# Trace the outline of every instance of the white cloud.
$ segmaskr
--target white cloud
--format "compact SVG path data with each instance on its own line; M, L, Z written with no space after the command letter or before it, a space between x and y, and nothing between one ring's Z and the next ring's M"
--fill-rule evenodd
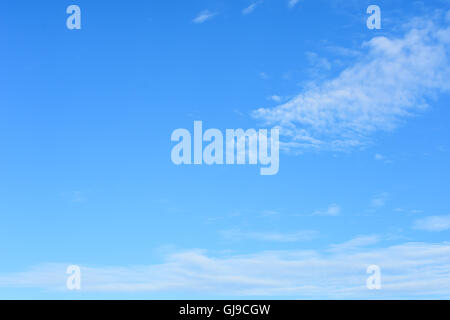
M279 242L298 242L309 241L315 239L318 235L318 231L306 230L290 233L263 232L245 232L238 229L233 229L231 230L227 230L221 231L221 235L226 238L232 240L254 240L258 241Z
M450 28L438 28L432 21L417 20L409 25L409 30L401 37L376 37L363 44L366 54L357 59L353 65L347 68L335 78L319 83L315 83L287 102L273 108L261 108L253 112L254 117L270 125L279 125L285 140L282 147L289 150L304 150L310 148L321 149L341 150L364 145L371 142L376 132L392 130L398 127L407 118L428 107L427 101L442 92L448 92L450 88L450 65L449 61L450 51Z
M331 251L345 251L357 249L378 243L380 240L379 236L375 235L361 235L343 243L331 245Z
M78 191L74 191L72 194L72 201L75 202L86 202L87 200L87 198L81 193L83 192Z
M263 210L261 213L261 215L266 216L271 216L278 215L279 213L278 211L272 210Z
M385 156L386 155L379 154L375 154L374 159L378 161L384 162L384 163L388 164L392 163L392 160Z
M293 8L294 7L298 4L299 0L289 0L288 2L288 6L289 8Z
M217 14L208 10L204 10L198 14L198 16L193 19L193 22L199 24L200 24L206 21L211 19L215 16L217 15Z
M421 219L416 220L413 227L415 229L436 232L450 230L450 215L446 215L448 216L432 216Z
M270 77L266 74L268 73L262 72L259 73L260 78L264 80L268 80L269 78Z
M258 2L254 2L247 7L242 10L242 14L245 15L252 13L256 8L258 5L262 3L262 1L256 1Z
M273 95L269 97L268 98L268 99L274 101L274 102L278 102L278 103L282 101L282 97L277 95Z
M332 66L328 59L319 56L317 53L308 51L305 54L306 57L311 66L314 68L313 71L318 70L330 70Z
M381 154L377 153L378 154L375 154L374 158L375 160L383 162L387 164L392 163L392 161L385 156Z
M340 206L336 204L331 204L326 210L320 211L316 211L312 214L314 215L333 216L337 216L340 214L341 210Z
M327 50L334 54L336 54L345 57L356 57L362 54L360 53L362 52L349 48L342 47L338 46L330 45L326 47Z
M80 294L92 292L141 292L179 296L181 292L187 292L191 296L196 293L204 297L213 296L240 297L263 296L267 297L280 296L298 299L329 299L340 298L355 299L450 298L450 243L446 242L438 244L416 243L406 243L383 248L376 248L347 252L343 251L323 253L301 250L266 252L243 255L213 255L197 250L168 254L161 264L135 266L81 267L82 287ZM0 274L0 287L37 288L48 290L65 290L67 264L46 264L21 272ZM381 267L382 289L371 291L366 288L366 268L373 263Z

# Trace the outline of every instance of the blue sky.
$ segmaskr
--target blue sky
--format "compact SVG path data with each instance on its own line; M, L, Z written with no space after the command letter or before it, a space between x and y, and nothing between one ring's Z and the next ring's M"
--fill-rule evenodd
M317 0L284 1L85 1L3 1L0 5L0 36L4 48L0 53L0 298L288 298L450 298L450 269L449 146L450 2L446 0L412 1ZM205 128L281 128L280 171L275 176L261 176L255 166L175 166L171 160L171 133L178 128L192 129L194 120L202 120ZM374 291L366 289L366 267L373 264L381 266L383 289ZM79 265L82 270L82 291L68 291L65 286L68 265ZM66 29L66 8L73 3L81 8L82 30ZM381 7L382 30L368 30L366 9L372 3Z

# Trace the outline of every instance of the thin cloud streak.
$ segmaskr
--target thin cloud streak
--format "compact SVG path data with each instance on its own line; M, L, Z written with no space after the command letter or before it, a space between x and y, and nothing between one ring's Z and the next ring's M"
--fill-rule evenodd
M432 216L416 220L413 227L414 229L427 231L434 232L439 232L443 231L450 230L450 215L446 215L448 216Z
M204 10L198 14L198 16L193 19L193 22L199 24L203 23L206 21L211 19L217 15L217 13L211 12L208 10Z
M299 2L299 0L289 0L288 3L288 7L291 8L295 7Z
M256 1L258 2L254 2L247 7L242 10L242 14L245 15L247 15L253 12L254 12L255 8L263 2L261 1Z
M239 241L242 240L251 240L273 242L298 242L309 241L314 239L318 237L318 232L311 230L306 230L290 233L264 232L245 232L238 229L233 229L229 230L225 230L221 231L221 235L227 239Z

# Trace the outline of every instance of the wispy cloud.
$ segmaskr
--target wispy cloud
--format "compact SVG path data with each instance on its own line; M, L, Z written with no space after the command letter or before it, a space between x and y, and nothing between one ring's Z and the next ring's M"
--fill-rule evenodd
M356 57L361 55L361 52L357 50L350 48L341 47L341 46L330 45L325 48L331 53L336 54L340 56L349 57Z
M193 22L199 24L203 23L208 20L212 19L213 17L217 15L217 13L212 12L208 10L204 10L198 14L193 20Z
M88 199L86 195L83 192L79 191L74 191L70 192L65 192L61 194L61 195L69 201L76 203L83 203L88 201Z
M318 235L318 231L307 230L290 233L264 232L248 232L242 231L238 229L234 229L230 230L225 230L220 233L225 238L233 240L254 240L258 241L279 242L298 242L309 241L315 239Z
M269 97L266 99L271 100L278 103L282 101L284 99L280 96L276 95L273 95Z
M260 72L259 75L260 78L264 80L268 80L269 79L269 75L268 74L264 72Z
M194 294L243 297L256 296L279 296L301 298L359 298L397 299L406 298L450 298L450 243L445 242L438 244L416 243L406 243L388 247L323 253L316 251L285 251L265 252L243 255L212 255L204 251L194 250L168 254L163 262L159 264L136 266L115 266L95 267L81 266L82 288L80 294L92 292L124 292L171 293L175 296L179 296L179 292L188 292ZM48 290L65 290L67 264L46 264L37 266L27 271L21 272L0 274L0 287L37 288ZM382 274L382 290L369 291L366 287L366 268L373 264L380 266Z
M371 207L374 208L380 208L386 205L387 202L389 198L389 194L385 192L384 192L374 196L371 201Z
M331 68L331 63L326 58L322 57L320 57L317 53L308 51L308 52L304 53L308 61L313 68L314 71L314 69L321 70L330 70Z
M264 210L259 213L263 216L270 216L279 215L279 212L274 210Z
M361 235L343 243L331 245L331 250L334 251L345 251L357 249L378 243L380 240L379 236L375 235Z
M332 216L337 216L341 213L341 209L339 205L335 204L331 204L326 210L319 210L314 212L313 215Z
M257 1L250 4L250 5L242 10L242 14L244 15L247 15L253 12L256 8L256 7L262 3L262 1Z
M383 162L387 164L388 163L392 163L392 161L385 156L381 154L378 153L374 155L374 158L375 160Z
M288 7L291 8L295 7L299 2L299 0L289 0L288 3Z
M253 112L254 117L263 121L267 124L280 126L281 132L285 137L282 147L290 150L321 149L341 150L363 145L371 142L376 132L392 130L398 127L407 118L428 107L428 101L441 92L450 90L450 84L447 80L450 76L450 27L439 27L436 23L422 19L410 22L408 29L402 37L376 37L362 45L366 52L336 77L321 83L316 83L285 103L273 108L261 108Z
M74 202L78 202L78 203L82 202L86 202L87 200L87 199L83 194L82 192L78 191L74 191L72 194L72 201Z
M443 231L450 230L450 215L446 215L448 216L432 216L421 219L416 220L414 223L413 228L415 229L434 232L439 232Z

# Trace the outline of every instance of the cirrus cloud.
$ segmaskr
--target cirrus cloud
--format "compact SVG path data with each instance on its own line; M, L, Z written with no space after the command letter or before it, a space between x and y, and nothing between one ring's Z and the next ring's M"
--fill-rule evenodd
M406 119L428 108L430 102L438 93L450 91L450 28L446 26L442 27L433 22L421 19L411 22L408 29L402 37L376 37L363 44L366 54L357 59L355 63L344 70L336 77L323 82L314 84L287 102L272 108L261 108L254 111L253 116L267 124L279 126L285 139L281 146L289 150L322 149L341 150L364 145L370 142L376 132L393 130L403 123Z
M416 220L413 227L414 229L435 232L439 232L443 231L450 230L450 215L446 215L448 216L432 216Z
M375 244L378 239L360 236L327 253L309 250L268 251L242 255L230 254L215 255L201 250L192 250L168 254L162 263L149 265L131 266L81 266L82 286L81 294L92 292L140 292L160 294L169 294L179 297L179 292L188 292L190 297L194 294L242 297L263 297L278 296L282 297L327 299L334 298L361 299L450 298L450 243L405 243L386 247L370 248L366 247ZM37 288L64 293L67 276L66 271L68 264L55 263L39 265L22 272L0 274L0 287L12 288ZM382 290L371 291L366 288L367 266L377 264L381 268L382 278Z
M203 23L208 20L212 19L213 17L217 15L217 13L212 12L208 10L202 10L193 20L193 22L199 24Z

